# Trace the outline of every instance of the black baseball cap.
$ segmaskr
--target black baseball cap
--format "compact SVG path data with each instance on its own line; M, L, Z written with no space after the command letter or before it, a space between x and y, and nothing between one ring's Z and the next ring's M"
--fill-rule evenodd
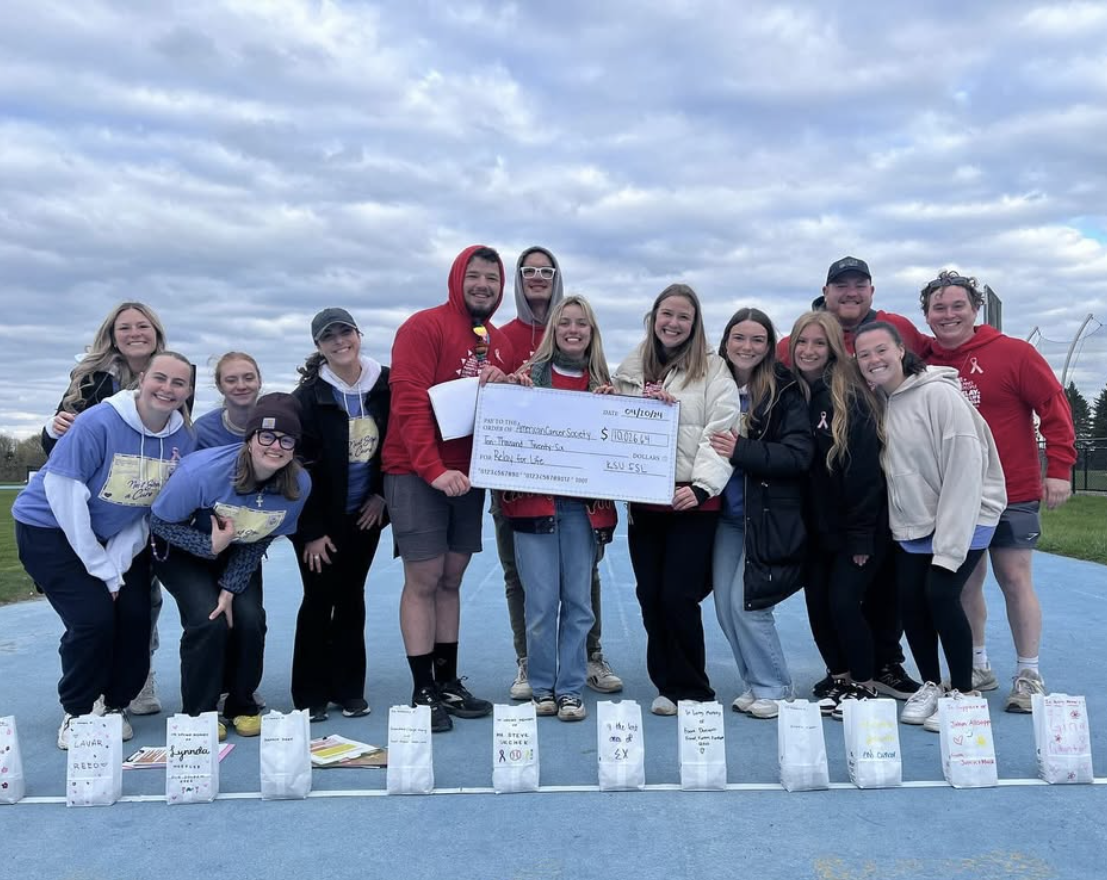
M850 272L857 272L869 278L870 282L872 277L868 265L865 261L859 259L851 256L846 256L831 264L828 270L827 275L826 283L829 284L845 273Z
M347 310L335 307L330 307L319 312L312 320L311 329L313 341L317 341L329 327L335 324L345 324L357 329L357 325L353 318Z

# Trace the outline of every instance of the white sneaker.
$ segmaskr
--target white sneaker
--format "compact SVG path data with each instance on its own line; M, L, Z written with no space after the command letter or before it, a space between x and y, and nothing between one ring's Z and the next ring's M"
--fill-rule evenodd
M921 727L926 731L936 733L940 732L939 721L939 711L936 709L931 715L926 718Z
M510 688L509 694L511 699L520 701L532 699L533 693L528 678L527 658L523 657L518 660L517 674Z
M94 703L91 714L99 716L103 716L107 710L103 695L101 695Z
M61 724L58 731L57 740L57 745L60 750L68 750L69 746L69 731L71 722L75 716L65 713Z
M934 712L923 723L923 729L927 731L936 733L940 732L939 721L939 715L937 706ZM955 689L946 694L947 697L957 700L966 697L980 697L983 695L977 690L975 690L963 693Z
M1036 693L1044 695L1046 693L1043 679L1039 672L1022 668L1014 678L1012 688L1005 702L1005 712L1032 714L1031 701L1032 695Z
M651 704L651 712L656 715L663 716L675 716L677 713L677 706L673 701L663 695L659 695Z
M129 710L136 715L145 715L156 714L162 712L162 706L156 691L156 672L151 668L141 691L130 703Z
M756 698L751 689L748 689L733 700L731 707L733 711L743 713L749 712L752 705L756 702Z
M900 721L905 724L922 725L930 716L935 714L937 710L937 702L943 693L941 688L932 682L924 682L922 687L906 701L900 716Z
M106 717L113 714L117 714L121 715L122 741L130 741L134 735L132 726L129 720L128 709L118 708L116 709L109 709L104 713Z
M602 693L614 693L622 691L623 685L621 678L616 675L604 658L602 652L596 651L588 658L586 684L593 690Z
M972 687L974 691L990 691L998 689L998 682L991 665L983 667L973 667L972 672ZM948 689L952 686L948 679L943 679L942 683L942 687Z
M747 710L747 714L754 718L763 719L773 719L778 717L779 713L779 701L768 699L756 699Z

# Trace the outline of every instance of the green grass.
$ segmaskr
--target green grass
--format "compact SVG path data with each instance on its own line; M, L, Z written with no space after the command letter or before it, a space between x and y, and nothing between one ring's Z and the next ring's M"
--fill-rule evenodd
M19 561L15 543L14 524L10 509L19 490L3 489L0 493L0 605L31 598L38 596L31 580L24 571Z
M1107 564L1107 495L1088 495L1075 495L1058 510L1042 512L1042 536L1038 545L1041 550L1066 556Z

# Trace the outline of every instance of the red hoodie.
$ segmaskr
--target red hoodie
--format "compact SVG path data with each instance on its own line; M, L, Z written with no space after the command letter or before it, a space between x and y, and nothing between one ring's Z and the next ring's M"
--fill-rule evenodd
M416 474L429 483L448 470L458 470L468 475L472 448L472 437L444 441L440 435L427 392L429 388L443 382L478 375L481 368L473 348L478 339L473 330L473 321L464 303L463 280L471 256L482 245L473 245L461 252L453 263L448 279L448 302L416 313L397 330L392 352L390 383L392 393L390 421L382 453L383 471L389 474ZM482 323L489 333L487 362L507 372L515 366L515 359L508 339L486 319ZM500 290L493 314L503 299L503 266L500 260Z
M1004 471L1009 504L1039 500L1042 495L1041 469L1033 419L1035 411L1040 419L1039 430L1046 441L1047 477L1069 480L1076 458L1074 428L1069 405L1063 389L1045 359L1027 342L1004 335L989 325L979 325L970 339L955 349L945 349L935 340L926 359L929 364L954 367L958 370L963 394L976 407L991 429Z
M856 328L842 328L846 349L849 354L854 354L854 339L855 329L876 321L882 321L890 324L898 330L906 348L921 357L925 357L931 342L930 338L920 332L909 319L898 314L871 310ZM783 362L786 366L791 367L791 359L789 350L790 336L786 336L777 343L777 359Z
M500 329L510 342L517 362L513 365L516 370L534 353L543 340L546 330L545 324L537 325L528 323L517 317Z

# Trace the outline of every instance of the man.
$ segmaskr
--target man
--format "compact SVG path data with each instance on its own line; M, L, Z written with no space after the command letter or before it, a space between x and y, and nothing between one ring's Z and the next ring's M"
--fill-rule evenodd
M534 245L523 251L517 262L514 288L517 317L502 328L502 333L509 339L519 365L532 356L544 337L548 314L564 297L563 282L559 265L551 251ZM506 596L517 661L516 677L510 688L511 699L528 701L532 695L527 675L527 653L523 587L519 579L515 563L513 530L499 508L498 493L493 493L491 511L494 519L498 552L504 572ZM593 569L591 599L595 621L587 639L587 685L602 694L622 691L623 683L604 659L601 644L601 587L597 565Z
M504 381L515 360L508 339L488 321L502 301L504 270L498 253L479 244L465 249L455 260L449 274L447 303L415 313L398 329L393 347L390 383L392 390L390 423L382 452L386 500L396 544L403 563L405 580L400 605L400 623L414 684L412 705L429 705L435 733L452 729L451 717L478 718L491 713L492 703L474 697L462 684L457 669L460 582L473 552L480 552L484 491L471 487L468 477L473 438L443 440L438 432L427 391L432 385L478 375L482 383Z
M991 428L1005 475L1008 503L988 548L995 576L1003 594L1017 656L1017 669L1004 708L1010 712L1031 713L1031 695L1046 692L1039 668L1039 649L1042 625L1040 605L1032 584L1032 554L1040 534L1039 506L1042 499L1050 510L1062 505L1070 496L1071 469L1076 460L1074 428L1068 401L1050 366L1030 344L1004 335L988 325L974 325L984 299L975 280L945 270L922 290L920 298L925 318L935 337L927 363L957 368L963 392ZM992 691L999 686L987 657L985 635L987 612L983 591L988 557L983 558L966 585L961 599L972 628L974 651L973 688ZM1040 418L1038 430L1046 441L1046 476L1042 478L1033 414Z
M875 291L869 266L865 261L851 256L846 256L830 264L821 296L812 302L813 309L824 309L834 315L842 327L847 350L852 354L854 333L861 326L878 320L887 322L896 327L908 348L921 356L929 349L929 339L917 330L909 319L898 314L873 309L872 304ZM894 553L888 553L881 570L864 597L863 609L873 635L876 675L873 686L881 693L905 701L922 686L903 669L904 656L901 646L902 631L895 589ZM789 337L785 336L777 345L777 359L790 366ZM834 683L829 674L812 689L816 697L822 700Z
M851 256L846 256L831 264L827 273L826 283L822 289L822 297L814 300L811 307L828 311L837 318L843 330L847 351L852 354L854 350L853 337L857 328L874 321L884 321L896 327L908 349L921 356L925 354L928 344L928 338L917 330L909 319L898 314L873 309L872 305L875 289L867 262ZM789 337L785 336L777 345L777 358L790 366L790 357L788 353Z

